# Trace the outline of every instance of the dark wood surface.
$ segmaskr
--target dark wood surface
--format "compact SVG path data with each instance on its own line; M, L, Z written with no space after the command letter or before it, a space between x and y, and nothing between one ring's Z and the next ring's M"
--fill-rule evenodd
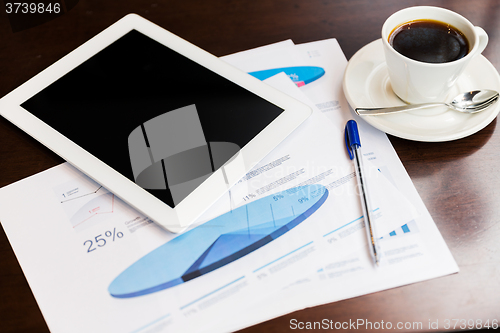
M453 10L467 17L471 22L484 28L489 34L490 42L483 54L500 70L500 0L407 1L401 0L253 0L249 1L227 0L189 0L155 1L123 0L119 1L81 0L69 11L56 19L28 29L13 33L3 6L0 12L0 98L128 13L137 13L208 51L219 56L287 39L300 43L336 37L348 59L361 47L378 38L384 19L397 10L414 5L435 5ZM496 119L484 129L464 139L443 143L422 143L389 137L456 260L461 273L403 287L303 310L248 328L243 332L290 332L290 320L307 321L320 321L324 319L343 322L363 319L374 322L423 322L423 331L428 331L428 322L438 320L442 323L445 319L500 320L500 135ZM0 332L44 332L48 329L2 228L0 234ZM0 188L63 162L60 158L4 119L0 117Z

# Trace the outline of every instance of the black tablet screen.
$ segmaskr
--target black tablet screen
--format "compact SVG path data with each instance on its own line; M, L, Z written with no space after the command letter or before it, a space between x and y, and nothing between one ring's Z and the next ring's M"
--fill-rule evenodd
M21 106L87 151L173 208L224 163L234 155L284 110L135 30L128 33L26 101Z

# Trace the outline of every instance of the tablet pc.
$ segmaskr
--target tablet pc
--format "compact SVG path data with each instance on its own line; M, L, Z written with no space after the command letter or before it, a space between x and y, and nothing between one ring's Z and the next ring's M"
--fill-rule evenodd
M247 172L311 114L310 108L156 25L137 15L129 14L0 100L0 114L133 207L169 231L179 232L185 229Z

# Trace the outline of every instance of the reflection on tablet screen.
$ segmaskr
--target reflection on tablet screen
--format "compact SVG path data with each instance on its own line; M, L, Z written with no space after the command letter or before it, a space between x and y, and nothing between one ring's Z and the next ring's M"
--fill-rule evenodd
M169 190L174 203L177 204L181 201L215 171L219 168L238 152L240 148L237 144L229 142L207 142L205 138L199 117L195 105L191 105L162 114L142 124L132 131L128 139L130 158L135 181L140 186L145 189L163 191ZM224 169L223 174L228 184Z

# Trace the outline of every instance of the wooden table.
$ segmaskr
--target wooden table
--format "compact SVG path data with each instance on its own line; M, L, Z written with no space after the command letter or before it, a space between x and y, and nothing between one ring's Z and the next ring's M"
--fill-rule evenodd
M13 33L4 10L0 14L0 96L3 96L128 13L135 12L208 51L219 56L287 39L300 43L336 37L348 59L360 48L379 37L382 24L389 15L399 9L414 5L433 5L445 7L464 15L473 23L484 28L489 34L490 42L483 54L499 69L500 65L500 2L496 0L412 1L390 0L254 0L248 1L226 0L181 0L148 2L135 0L108 1L96 0L82 0L62 16L40 25ZM327 319L342 322L363 319L373 322L422 322L424 331L428 330L428 322L449 319L498 320L500 316L500 136L496 119L484 129L464 139L443 143L422 143L389 137L456 260L461 273L300 311L248 328L244 332L273 332L290 331L290 319L305 322ZM2 228L0 232L0 332L45 332L47 327ZM4 119L0 117L0 188L63 162L59 157ZM66 9L71 7L71 1L66 1Z

